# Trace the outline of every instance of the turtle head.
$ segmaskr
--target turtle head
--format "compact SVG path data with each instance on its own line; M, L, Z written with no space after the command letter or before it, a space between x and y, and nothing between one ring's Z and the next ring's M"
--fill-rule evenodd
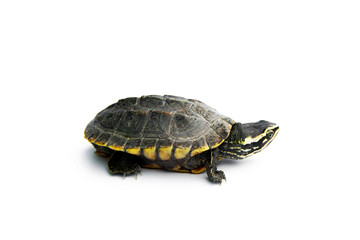
M277 134L279 130L279 126L273 123L266 121L262 120L254 123L245 123L247 124L236 123L234 124L228 137L219 147L220 152L223 158L242 159L252 155L262 150L268 146L270 142L274 139Z

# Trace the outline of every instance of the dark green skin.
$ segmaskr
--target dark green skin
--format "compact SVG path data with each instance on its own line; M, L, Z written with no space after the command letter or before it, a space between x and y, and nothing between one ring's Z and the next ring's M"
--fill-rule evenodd
M243 152L231 148L242 145L238 142L248 136L258 134L272 123L264 121L252 124L243 124L237 123L231 119L220 114L200 101L165 95L166 96L144 96L140 98L132 98L122 99L103 110L88 125L85 130L85 137L89 140L96 139L93 144L97 151L109 156L108 166L110 173L126 175L140 172L141 166L155 163L165 169L173 170L176 166L180 165L182 170L198 169L205 166L210 182L220 183L225 177L225 173L216 169L220 158L243 158ZM107 146L125 146L125 149L137 147L141 149L143 155L143 149L151 146L156 146L156 159L152 160L142 156L138 156L111 149ZM192 157L189 155L181 160L174 158L174 149L182 146L197 149L204 146L217 146ZM173 150L171 158L165 161L159 159L158 150L162 146L172 146ZM250 154L251 152L244 147L246 154ZM101 146L97 142L101 143L106 146Z

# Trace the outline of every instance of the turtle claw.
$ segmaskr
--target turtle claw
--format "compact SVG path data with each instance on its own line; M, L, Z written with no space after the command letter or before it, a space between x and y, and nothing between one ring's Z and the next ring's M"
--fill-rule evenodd
M139 173L142 177L142 172L140 167L139 169L135 171L135 178L137 181L138 175Z
M141 176L141 170L140 166L137 166L137 167L131 170L125 171L127 172L122 172L123 174L123 178L124 180L126 176L130 175L135 174L135 178L137 181L137 177L139 173Z

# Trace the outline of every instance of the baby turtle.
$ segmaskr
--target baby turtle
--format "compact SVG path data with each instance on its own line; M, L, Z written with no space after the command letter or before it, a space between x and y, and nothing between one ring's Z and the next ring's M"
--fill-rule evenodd
M97 152L108 157L108 169L113 174L121 174L126 175L139 172L141 167L150 168L159 168L179 172L200 173L206 170L209 180L215 183L220 183L225 177L223 171L217 170L218 163L222 158L237 159L242 159L262 150L272 141L279 131L278 125L263 120L255 123L237 123L231 119L218 113L216 110L197 100L168 95L162 96L150 95L138 98L134 97L122 99L98 113L94 119L88 124L85 130L85 137L95 148Z

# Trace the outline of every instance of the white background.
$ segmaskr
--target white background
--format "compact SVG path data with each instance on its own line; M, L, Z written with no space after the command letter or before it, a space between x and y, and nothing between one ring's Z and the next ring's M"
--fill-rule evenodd
M360 239L360 200L359 113L360 47L360 5L358 1L208 1L74 1L4 1L0 2L1 155L0 239L275 239ZM144 169L141 176L119 177L107 173L106 161L93 153L94 149L83 137L84 128L97 112L121 98L147 94L171 94L201 100L226 115L243 123L264 119L278 123L281 129L279 135L267 149L251 158L240 161L223 161L218 168L226 173L227 181L220 186L209 182L205 174L196 175Z

